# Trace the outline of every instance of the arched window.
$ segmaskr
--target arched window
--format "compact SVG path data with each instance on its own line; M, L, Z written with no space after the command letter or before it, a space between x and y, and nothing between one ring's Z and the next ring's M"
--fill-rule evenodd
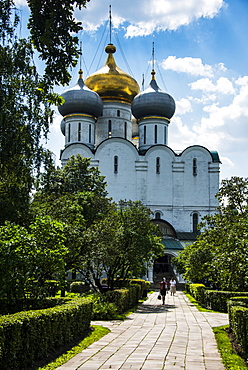
M89 124L89 143L91 143L91 138L92 134L91 129L91 124Z
M157 157L156 160L156 174L160 174L160 157Z
M120 117L120 110L117 110L117 117Z
M78 125L78 141L81 141L81 122L79 122Z
M197 176L197 160L195 157L193 160L193 176Z
M155 125L154 130L154 143L157 144L157 125Z
M127 122L125 122L124 125L124 138L127 139Z
M112 124L110 119L108 122L108 137L111 138L112 134Z
M155 219L161 219L161 215L160 212L155 212Z
M68 142L70 142L71 138L71 126L69 122L68 127Z
M164 130L164 143L166 146L167 140L167 129L165 125Z
M193 227L193 231L194 233L198 232L197 226L198 224L198 213L193 213L192 218Z
M146 144L146 126L144 126L144 144Z
M118 172L118 156L114 156L114 173L117 174Z

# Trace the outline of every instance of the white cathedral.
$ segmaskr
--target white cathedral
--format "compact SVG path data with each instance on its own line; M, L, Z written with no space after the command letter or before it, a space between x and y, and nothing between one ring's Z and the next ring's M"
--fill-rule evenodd
M174 274L178 283L182 282L182 278L173 268L170 262L171 257L177 255L178 251L183 249L185 243L191 243L196 239L197 231L197 225L205 215L214 213L218 204L215 195L219 188L220 160L217 151L210 151L201 145L194 145L186 148L180 153L176 153L168 145L168 128L172 117L175 111L175 101L168 93L164 92L158 87L153 68L150 85L141 93L138 83L129 75L120 69L116 64L114 56L116 49L113 44L108 44L105 49L108 56L105 65L99 70L91 75L83 82L81 69L77 84L62 94L65 100L64 104L58 107L60 113L63 117L61 124L61 130L65 138L65 145L60 157L63 166L72 155L80 155L91 159L91 165L97 167L106 178L108 195L115 201L124 200L139 200L154 212L154 222L159 225L163 233L163 243L165 247L165 254L155 262L153 267L147 269L147 280L152 281L160 279L162 275L169 278Z

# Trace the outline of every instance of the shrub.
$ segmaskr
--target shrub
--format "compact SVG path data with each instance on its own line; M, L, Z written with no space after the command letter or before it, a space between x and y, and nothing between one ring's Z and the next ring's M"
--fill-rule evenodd
M67 303L60 306L36 311L21 312L11 315L0 317L0 369L10 369L21 370L31 365L33 361L45 358L50 352L71 341L75 338L82 334L85 330L89 328L92 312L92 305L90 301L84 298L80 298L73 300L67 300Z
M82 281L78 281L76 282L72 282L70 285L70 291L73 293L79 293L81 294L89 291L90 289L90 287L83 282Z
M237 341L240 346L245 358L247 359L248 357L248 307L237 306L235 305L230 305L229 308L229 319L230 327Z
M95 320L107 320L114 319L116 314L117 314L117 307L114 303L108 302L104 302L99 300L98 302L94 302L93 307L93 312L92 319Z
M227 303L230 298L238 296L248 296L248 293L240 292L220 291L209 290L205 290L205 297L204 306L209 309L221 312L225 312L226 313L228 312Z
M210 290L206 288L203 284L188 284L190 285L186 288L188 289L190 294L205 308L221 312L225 312L226 313L228 312L227 303L230 298L238 296L244 296L248 297L248 292L238 292L224 291Z
M204 284L190 284L189 290L190 294L194 297L196 301L203 304L205 299L204 295L205 293L206 288Z

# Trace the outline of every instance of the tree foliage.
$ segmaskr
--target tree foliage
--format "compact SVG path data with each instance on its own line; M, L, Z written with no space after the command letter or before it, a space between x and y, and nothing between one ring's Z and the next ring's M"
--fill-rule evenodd
M101 291L101 279L104 273L108 278L108 285L112 288L115 279L125 279L129 277L140 277L144 272L145 264L161 253L163 247L160 243L159 231L156 226L151 223L150 218L151 212L139 202L123 201L117 204L106 197L106 184L103 177L97 168L91 168L89 159L79 156L71 157L64 167L56 169L49 161L45 172L42 176L39 189L35 195L33 205L34 213L47 214L64 223L66 239L65 244L70 252L66 258L67 266L81 272L87 281Z
M246 291L248 288L248 179L233 177L231 179L223 181L217 196L220 204L215 215L205 217L204 223L200 224L202 231L196 242L192 245L186 247L174 261L178 270L183 273L186 279L195 282L201 282L214 285L224 290L241 291Z
M28 26L30 30L32 43L39 53L41 59L45 61L45 81L51 84L68 84L70 81L70 75L67 68L76 66L79 56L78 37L74 35L83 29L81 22L76 22L74 16L73 17L74 6L79 8L86 7L86 3L90 0L78 0L74 1L70 0L27 0L31 13Z
M0 1L0 152L0 225L7 220L25 225L28 221L28 210L31 192L35 179L39 174L44 157L48 155L41 144L41 139L47 137L53 114L51 103L57 103L61 100L52 90L54 84L64 84L69 82L68 68L74 66L78 57L78 39L72 34L79 31L82 27L73 17L73 10L75 6L80 8L86 5L87 0L70 1L28 0L31 14L29 22L29 27L31 36L26 38L18 38L18 30L19 18L13 0ZM46 65L44 73L40 76L34 62L34 55L36 51Z
M63 225L57 221L53 220L47 217L37 217L28 229L21 226L8 223L0 227L0 293L2 298L6 298L8 303L14 304L28 296L33 298L44 297L46 294L45 281L48 279L56 279L62 282L64 279L64 258L67 252L64 243Z
M28 213L29 197L33 182L33 177L34 171L39 172L43 150L40 144L41 135L47 135L51 115L51 111L44 98L37 88L39 81L39 77L33 62L33 52L30 44L26 39L18 40L15 36L15 27L18 21L17 15L12 20L10 2L1 2L0 15L3 27L1 31L0 46L0 223L3 224L5 220L18 222L22 222Z

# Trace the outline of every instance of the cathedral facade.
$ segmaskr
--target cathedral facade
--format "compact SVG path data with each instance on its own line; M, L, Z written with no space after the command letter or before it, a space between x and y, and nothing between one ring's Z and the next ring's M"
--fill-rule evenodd
M114 45L110 44L104 49L108 55L105 65L98 71L83 81L81 71L76 85L62 94L65 101L63 105L59 106L59 111L63 117L61 124L61 130L65 138L65 146L60 155L62 165L73 155L80 155L91 159L91 165L97 167L106 178L108 195L115 201L124 200L138 200L152 210L154 215L154 222L159 225L163 233L163 243L165 247L165 255L155 262L153 268L148 268L147 277L149 281L160 279L161 275L170 277L174 275L179 283L182 279L173 268L170 262L171 257L177 255L178 251L183 249L185 243L192 243L195 239L198 232L197 225L205 215L214 213L218 204L215 195L219 188L219 182L220 160L217 152L210 151L203 146L195 145L186 148L180 153L174 151L168 145L168 127L175 111L175 103L174 98L159 88L155 78L155 71L152 69L150 85L141 93L138 84L133 78L119 68L116 64L114 56L116 49Z

